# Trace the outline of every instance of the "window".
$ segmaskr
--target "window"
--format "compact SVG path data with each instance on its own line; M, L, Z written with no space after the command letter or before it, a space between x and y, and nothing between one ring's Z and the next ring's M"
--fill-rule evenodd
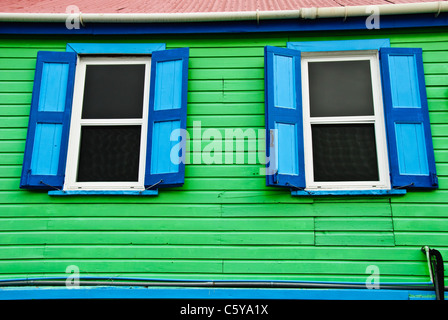
M76 73L73 104L69 140L65 185L64 190L94 189L105 190L144 189L144 176L148 115L149 91L150 57L127 56L115 57L87 57L79 57Z
M377 53L366 51L359 52L331 53L312 53L302 56L302 79L304 138L304 148L311 151L305 153L305 172L308 189L350 189L354 187L361 189L390 189L385 133L379 70Z
M421 49L391 48L387 39L372 40L288 43L288 49L267 46L265 50L266 128L270 132L267 136L267 185L292 188L294 195L357 194L385 194L402 193L411 188L437 188L437 181L426 97Z
M67 52L38 52L35 77L21 183L21 188L50 190L49 194L117 194L156 195L158 187L181 186L184 180L184 166L183 157L185 138L179 129L186 129L186 112L188 68L188 48L165 50L163 44L67 44ZM177 150L178 159L173 159L172 150Z

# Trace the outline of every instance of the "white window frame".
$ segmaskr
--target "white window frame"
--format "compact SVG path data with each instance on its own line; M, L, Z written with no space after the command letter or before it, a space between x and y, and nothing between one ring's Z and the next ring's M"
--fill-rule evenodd
M64 185L64 190L144 190L144 184L146 157L147 134L150 79L151 57L148 55L110 56L106 57L102 56L87 55L78 57L75 79L72 112L71 118L66 169L66 175ZM141 125L141 131L140 151L138 181L134 182L76 182L79 157L81 126L100 126L112 125L116 126L125 125ZM141 119L81 119L86 71L87 65L106 65L126 65L145 64L143 107Z
M319 190L360 190L383 189L390 190L389 168L383 104L379 60L377 50L367 50L365 51L303 52L301 62L302 78L303 120L304 130L305 166L306 190L314 191ZM318 182L314 181L313 153L311 127L312 124L342 124L357 123L374 124L379 178L379 181L354 181L332 182ZM370 61L374 112L373 116L311 117L310 116L310 103L309 90L308 67L309 62L353 61L359 61L366 60Z

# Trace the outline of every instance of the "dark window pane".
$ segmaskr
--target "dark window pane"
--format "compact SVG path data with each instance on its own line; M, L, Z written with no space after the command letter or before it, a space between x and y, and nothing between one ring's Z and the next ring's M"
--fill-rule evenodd
M347 116L373 115L373 102L370 63L369 61L339 61L335 62L312 62L308 63L309 79L310 107L310 113L311 117Z
M81 129L81 138L79 160L77 182L101 182L138 181L139 163L140 148L141 126L83 126Z
M145 65L87 65L84 91L82 117L84 119L109 119L142 118L144 88Z
M316 182L357 181L378 181L379 179L375 139L374 124L359 124L335 125L312 125L313 160L314 168L314 179Z

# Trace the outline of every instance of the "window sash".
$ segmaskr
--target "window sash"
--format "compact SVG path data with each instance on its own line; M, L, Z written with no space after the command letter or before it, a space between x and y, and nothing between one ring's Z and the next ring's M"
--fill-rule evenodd
M302 78L303 100L304 138L305 153L305 161L306 189L311 190L351 190L355 189L359 190L376 189L390 189L389 170L384 119L379 63L378 58L378 52L370 50L361 52L350 51L342 52L324 52L304 53L302 56ZM377 152L377 161L379 177L379 181L364 181L314 182L314 166L312 150L312 145L311 126L314 124L361 124L364 123L373 123L375 127L375 136ZM373 96L374 112L374 116L346 116L324 117L310 117L310 110L309 84L308 73L308 62L354 61L357 60L366 60L370 61Z
M78 56L78 62L75 79L72 115L70 128L68 152L64 190L144 190L144 183L146 159L147 132L148 122L149 89L150 69L150 56L126 56L106 57ZM136 125L141 126L141 134L138 181L134 182L76 182L78 165L81 131L81 126L112 126ZM82 112L84 88L87 65L103 65L106 64L111 65L113 64L122 65L145 64L144 90L142 118L134 119L81 119Z

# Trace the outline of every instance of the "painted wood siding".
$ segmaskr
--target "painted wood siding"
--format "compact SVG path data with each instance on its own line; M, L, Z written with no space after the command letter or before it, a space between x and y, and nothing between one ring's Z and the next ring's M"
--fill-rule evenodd
M64 276L67 265L77 265L84 276L138 276L162 278L213 279L280 279L366 281L368 265L378 265L382 282L401 281L429 281L426 261L419 248L425 244L439 249L446 259L448 251L448 28L416 30L302 33L149 37L77 37L70 39L59 37L0 37L0 278L42 276ZM264 144L258 146L253 136L248 140L238 139L233 145L233 161L230 165L221 151L214 154L223 163L207 165L209 161L193 150L210 148L209 141L194 140L193 123L201 121L201 130L214 129L223 136L229 129L253 130L264 129L264 81L263 50L265 45L285 47L288 41L359 39L390 38L392 47L422 47L423 51L431 123L440 189L435 191L412 192L400 197L346 197L308 198L292 197L287 190L266 187L258 152L264 153ZM161 190L157 197L50 197L44 192L19 190L19 185L37 50L65 51L66 42L166 42L168 48L190 47L188 110L187 124L191 137L184 187Z

